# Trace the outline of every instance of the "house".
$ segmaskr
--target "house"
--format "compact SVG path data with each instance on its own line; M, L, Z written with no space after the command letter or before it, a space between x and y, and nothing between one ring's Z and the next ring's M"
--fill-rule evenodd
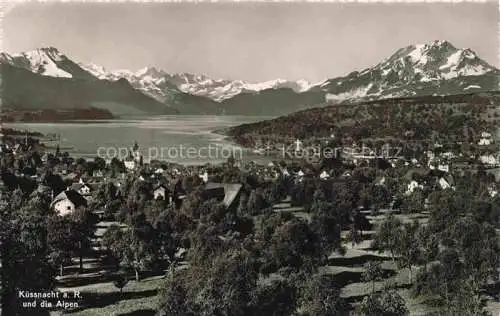
M423 189L423 185L419 184L416 180L412 180L408 185L407 190L405 193L406 195L410 195L412 193L417 189Z
M206 184L203 191L199 197L203 200L207 200L214 199L221 200L223 199L225 195L224 184L220 183L217 183L211 182Z
M319 176L320 179L325 180L329 178L331 176L324 170Z
M228 209L234 206L235 205L237 205L236 201L237 201L239 197L241 192L242 186L241 184L225 184L224 188L225 194L223 201L223 203Z
M478 145L487 146L492 144L493 142L492 137L491 139L491 134L487 132L482 132L481 135L481 137L478 143Z
M484 165L495 166L499 163L498 162L495 156L490 154L491 155L481 155L479 158L480 162L484 164Z
M159 184L153 188L153 193L154 199L160 199L165 200L167 197L169 193L169 191L167 187L162 184Z
M160 167L161 168L157 168L154 172L154 174L159 175L163 174L165 171L164 169Z
M406 195L410 195L415 189L423 189L423 181L428 174L428 173L425 169L421 168L411 168L404 176L404 177L409 183L407 187L407 189L405 193Z
M351 170L346 170L340 177L340 179L347 179L351 177L352 177L352 173Z
M74 172L72 172L70 173L65 175L63 178L63 181L74 182L81 177L80 176L80 175ZM67 173L67 171L65 172Z
M375 185L384 186L386 181L386 179L383 175L382 177L379 177L375 179Z
M201 195L201 198L204 200L216 199L222 202L227 209L234 207L237 203L236 202L239 198L242 186L241 184L219 183L206 183L204 190Z
M103 178L104 176L104 172L103 174L102 170L94 170L93 173L93 178Z
M133 170L142 162L142 158L139 151L139 147L137 143L138 142L135 142L134 147L129 151L128 155L124 160L124 164L127 170Z
M71 190L73 190L79 193L80 195L85 196L90 196L92 190L90 186L88 185L80 178L79 182L78 183L74 183L68 188Z
M14 151L12 151L14 155L16 155L20 153L22 153L23 149L21 145L21 144L18 143L14 145L13 150Z
M87 206L87 200L81 195L75 191L70 189L62 192L57 195L50 204L50 208L57 212L57 214L63 216L73 213L78 207L83 206Z
M441 177L440 179L439 177L438 183L441 189L445 190L446 189L453 189L454 187L453 188L454 183L452 178L450 177Z
M209 179L208 174L208 173L206 170L203 174L199 175L199 179L200 178L202 179L204 183L207 183Z
M481 138L478 143L478 145L486 146L491 145L492 141L491 139Z
M454 169L470 169L473 165L471 159L466 157L457 157L453 159L452 160L451 164L453 168Z
M449 172L450 168L449 170L449 166L448 164L444 164L442 163L437 166L437 170L443 171L445 172Z
M291 176L290 175L290 174L286 168L285 167L282 171L282 175L285 177Z
M452 152L450 151L446 151L448 152L444 152L439 155L442 158L449 159L451 159L457 156Z
M492 134L491 136L491 133L487 132L482 132L481 135L482 138L491 138Z
M436 169L444 171L449 172L449 166L443 161L446 159L442 159L434 156L434 157L429 159L428 161L428 165L429 169L433 170Z
M131 156L128 156L124 161L125 168L128 170L134 170L136 167L136 163L135 159Z
M491 197L495 197L498 193L498 191L495 185L493 184L488 187L488 193L490 196Z

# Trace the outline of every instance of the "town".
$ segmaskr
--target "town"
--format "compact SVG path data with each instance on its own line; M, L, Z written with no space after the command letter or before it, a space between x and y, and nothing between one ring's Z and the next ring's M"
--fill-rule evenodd
M498 238L500 209L498 160L491 150L496 144L491 132L483 131L473 144L453 148L436 143L419 155L410 155L403 149L392 155L377 154L374 145L352 143L333 156L315 155L310 160L311 149L334 144L326 141L294 139L290 156L263 164L229 158L224 164L186 165L143 159L139 143L131 144L129 156L122 160L87 159L75 158L55 147L47 150L41 134L3 129L1 137L2 255L2 310L22 314L22 306L15 293L26 284L38 284L39 289L79 290L82 300L70 304L66 312L78 314L88 309L104 313L106 309L88 286L111 282L119 293L108 304L114 311L126 297L127 287L140 289L150 281L161 305L149 304L143 312L153 314L158 311L167 315L201 314L207 307L193 295L215 286L207 281L225 269L217 289L231 295L211 294L205 298L224 315L243 315L249 312L262 314L282 309L285 314L300 309L309 315L342 314L370 314L369 309L398 308L394 315L404 315L410 310L424 310L423 314L440 311L453 315L466 308L472 316L500 305L497 286L499 259ZM431 283L432 278L445 278L446 282L462 282L453 290L443 290L444 283ZM21 277L10 271L20 265L27 271ZM242 274L235 269L242 264L249 265ZM274 297L260 296L272 289ZM475 302L463 302L464 295ZM453 264L454 275L447 274ZM41 312L58 308L39 308Z

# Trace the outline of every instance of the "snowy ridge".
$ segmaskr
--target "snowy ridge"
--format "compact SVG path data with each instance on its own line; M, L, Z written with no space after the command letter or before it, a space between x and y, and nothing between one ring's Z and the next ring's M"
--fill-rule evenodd
M278 79L255 83L251 83L240 80L214 79L202 74L193 74L183 73L171 74L153 67L146 67L134 72L127 70L121 70L107 71L104 67L93 64L78 64L83 68L90 72L97 78L102 79L115 81L121 78L125 78L135 87L154 97L159 100L165 100L167 93L162 91L168 86L170 90L174 87L182 92L200 96L206 97L219 102L244 92L251 93L257 93L264 90L282 88L290 88L297 92L303 92L318 84L312 84L305 80L290 81L282 79Z
M51 47L47 48L43 48L17 54L9 55L4 53L0 56L0 60L15 66L24 68L32 72L45 76L55 77L72 78L72 75L59 67L58 63L67 59L66 56L62 55L57 49Z
M458 49L448 42L443 40L425 44L411 45L400 49L377 65L359 72L354 72L344 77L331 79L316 88L327 92L327 101L339 102L343 101L366 100L395 97L413 96L420 94L430 94L441 95L451 93L471 92L484 89L488 90L494 80L489 79L489 87L478 84L487 77L496 79L499 74L499 70L480 59L471 49Z

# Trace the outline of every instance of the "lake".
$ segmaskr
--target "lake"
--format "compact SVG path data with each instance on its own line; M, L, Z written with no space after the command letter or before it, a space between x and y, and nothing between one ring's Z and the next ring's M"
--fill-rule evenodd
M44 134L54 133L60 135L60 141L49 143L55 147L58 142L62 151L67 151L74 157L92 158L98 156L109 160L115 156L122 159L126 157L136 141L139 146L139 151L146 161L153 159L163 160L185 164L219 163L225 161L232 154L235 158L244 161L266 162L270 159L253 153L249 150L242 148L214 131L236 125L270 119L270 117L242 116L226 116L192 115L186 116L173 115L169 116L159 116L144 118L132 118L101 121L53 123L5 123L4 127L40 132Z

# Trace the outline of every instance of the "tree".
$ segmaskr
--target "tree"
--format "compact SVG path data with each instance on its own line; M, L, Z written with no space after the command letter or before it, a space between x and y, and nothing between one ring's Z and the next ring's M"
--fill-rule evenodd
M353 223L355 229L359 231L362 237L364 229L365 230L371 230L372 226L372 225L363 213L362 213L358 210L356 210L352 215L352 225Z
M243 216L249 214L248 209L248 198L247 194L243 193L242 193L240 197L239 202L237 209L237 212L238 216Z
M286 315L290 315L295 311L298 292L297 287L291 282L285 279L285 280L278 279L270 282L259 282L252 294L251 310L253 315L269 315L273 316Z
M372 205L373 209L377 210L388 205L391 201L392 200L392 196L390 192L385 186L381 185L372 184L370 187L371 187L372 200Z
M449 237L453 240L464 264L465 274L469 275L475 282L482 283L486 282L491 276L494 280L499 277L497 271L500 266L500 255L499 240L494 227L488 223L481 224L475 221L471 216L467 216L458 220L450 229Z
M104 234L101 241L101 245L107 249L108 253L113 259L116 265L116 270L118 271L120 266L120 262L121 262L123 258L122 248L125 247L121 244L124 242L124 233L119 225L114 224L109 227Z
M64 265L71 262L71 258L73 251L77 248L75 241L73 230L74 226L71 220L67 216L63 217L64 216L53 215L48 220L47 233L48 231L47 242L49 247L51 260L53 264L59 267L60 276L62 276L64 272Z
M460 260L458 252L454 249L445 249L438 255L439 262L432 264L428 270L420 272L415 283L415 290L417 294L422 294L431 296L435 296L445 303L443 305L448 305L452 297L454 291L458 290L463 274L463 264Z
M262 193L260 190L252 190L248 199L247 209L249 213L249 214L254 215L260 214L260 211L266 206L265 203Z
M128 282L128 280L122 273L115 275L113 279L113 285L120 290L120 294L121 294L123 289Z
M340 315L346 312L346 309L343 301L340 295L340 289L334 282L332 278L327 275L316 273L309 278L301 289L299 301L301 308L305 315L314 316L327 316Z
M76 242L78 247L77 250L79 258L79 270L82 271L83 269L83 256L84 252L91 249L91 239L94 235L95 230L95 226L98 220L97 216L91 212L90 208L78 208L74 213L70 214L70 219L73 224L72 232L74 241Z
M125 172L126 170L124 162L115 157L113 157L110 163L110 166L113 174L116 174Z
M420 223L416 220L411 223L405 223L399 235L397 243L396 252L398 255L398 262L400 266L404 268L408 268L409 272L409 283L412 283L412 265L418 263L421 258L422 258L422 254L418 245L419 244L418 235L417 235L420 229Z
M383 291L379 299L381 310L383 313L383 315L392 316L408 315L409 312L406 306L404 299L394 290L387 290Z
M46 210L32 201L24 202L21 209L13 210L5 200L7 196L0 190L0 284L1 288L0 295L0 306L4 315L16 315L24 313L17 294L19 289L28 289L41 292L51 290L54 286L54 271L48 262L47 231L44 218ZM33 314L40 310L31 310Z
M364 270L362 274L362 279L366 282L371 282L372 284L372 295L375 291L375 283L376 281L380 281L382 278L382 270L380 262L376 261L370 261L366 263L363 265Z
M395 291L386 289L380 294L375 293L369 296L365 297L361 305L361 309L364 315L371 316L378 316L382 315L387 316L399 316L408 315L409 312L406 306L404 299Z
M351 241L352 248L354 248L354 246L362 241L362 236L360 232L354 224L354 223L350 225L349 231L347 237L347 239Z
M197 306L197 314L202 316L217 315L247 315L252 298L251 294L256 286L258 276L256 262L251 253L245 250L235 249L226 252L216 257L207 265L203 265L199 274L196 274L199 280L194 280L188 292L193 299L194 306Z
M427 271L427 267L428 263L436 259L439 253L439 241L437 236L432 233L431 229L427 226L420 226L419 230L417 233L417 240L420 256L421 254L421 260L424 264L424 270Z
M172 278L167 279L164 286L160 290L160 296L157 316L168 316L172 315L185 316L193 316L195 315L193 311L195 309L193 306L189 306L194 299L188 296L189 279L186 275L186 271L181 271L174 274Z
M469 281L462 281L457 289L457 291L452 297L449 303L446 307L443 314L446 316L462 315L465 316L487 316L491 314L485 309L486 305L485 301L482 300L478 289L473 282Z
M397 250L400 234L401 236L401 221L398 219L391 213L386 218L379 228L373 242L373 247L378 249L380 251L389 251L393 260L395 259L394 255Z
M322 247L326 252L327 254L334 250L344 254L344 249L342 246L341 229L342 229L340 220L333 211L331 203L321 202L313 203L313 212L310 225L311 230L317 234Z
M425 202L425 197L423 191L420 189L416 189L409 195L405 195L402 202L402 210L404 213L411 214L422 212L424 208Z
M157 263L158 259L156 248L154 242L156 238L154 231L150 224L145 221L144 216L140 216L134 223L134 227L125 229L123 233L123 241L120 245L121 258L123 258L124 263L133 269L135 273L135 278L137 282L140 281L140 271L151 268Z
M322 247L321 240L316 232L312 231L311 227L301 220L295 218L285 222L276 228L271 237L270 244L265 250L272 262L274 262L277 268L288 267L297 270L304 268L309 269L316 267L319 263L324 263L327 258L327 253Z

